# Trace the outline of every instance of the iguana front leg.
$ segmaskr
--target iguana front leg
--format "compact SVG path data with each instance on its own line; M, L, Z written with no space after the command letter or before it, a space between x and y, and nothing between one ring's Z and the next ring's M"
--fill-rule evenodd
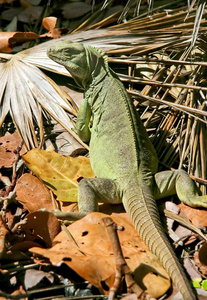
M80 219L90 213L98 211L98 202L104 203L117 204L122 202L122 198L121 198L119 190L115 181L109 179L101 178L87 178L81 180L78 186L78 203L79 213L71 212L62 212L59 210L54 210L53 212L57 218L72 221Z
M90 140L91 133L90 130L89 125L91 117L92 114L91 109L86 98L82 101L80 108L79 109L76 126L78 136L80 137L83 142L88 143Z
M165 171L155 174L155 178L156 186L154 191L154 195L156 199L158 199L177 194L179 200L188 205L192 207L203 207L207 208L207 196L201 196L199 195L199 191L194 183L189 176L184 170L178 169L179 170L169 171Z

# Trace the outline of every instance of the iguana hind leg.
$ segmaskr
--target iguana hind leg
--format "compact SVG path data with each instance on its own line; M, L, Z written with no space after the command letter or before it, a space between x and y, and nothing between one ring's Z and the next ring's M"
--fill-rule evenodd
M102 178L86 178L81 180L78 186L78 203L79 213L71 212L67 212L65 213L58 210L53 211L56 217L60 219L68 220L72 221L80 219L88 214L92 212L98 211L98 202L107 203L117 204L122 202L122 198L120 196L117 188L117 184L113 180Z
M81 180L78 187L78 202L79 212L85 214L85 215L91 212L98 211L98 202L107 203L117 204L122 202L122 200L119 194L115 181L109 179L103 178L88 178Z
M179 200L188 205L194 207L203 207L207 208L207 196L201 196L199 195L199 191L196 186L187 173L183 170L177 169L179 170L169 171L165 171L155 174L155 179L156 185L154 193L155 198L158 199L177 194Z

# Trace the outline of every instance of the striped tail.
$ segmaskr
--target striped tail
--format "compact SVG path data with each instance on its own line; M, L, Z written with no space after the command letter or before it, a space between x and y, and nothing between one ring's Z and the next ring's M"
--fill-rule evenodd
M143 191L142 189L140 194L140 189L136 196L124 197L123 202L126 210L132 220L136 230L142 239L149 248L153 254L157 256L165 269L180 292L185 300L195 300L197 299L188 280L186 275L175 254L164 232L161 224L156 202L148 188L148 187Z

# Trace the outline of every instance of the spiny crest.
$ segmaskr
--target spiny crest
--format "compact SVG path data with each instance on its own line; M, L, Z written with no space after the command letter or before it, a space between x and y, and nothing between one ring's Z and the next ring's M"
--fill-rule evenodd
M95 49L96 53L97 51L98 56L103 58L105 67L108 68L108 57L105 52L101 49L97 47L93 46L88 46L88 48L92 50L93 53Z

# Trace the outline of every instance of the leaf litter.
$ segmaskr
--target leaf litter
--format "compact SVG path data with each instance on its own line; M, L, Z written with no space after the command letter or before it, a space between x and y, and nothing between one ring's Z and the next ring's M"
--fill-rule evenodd
M129 268L134 274L136 281L142 289L146 290L154 297L158 297L167 292L170 286L170 279L156 257L152 254L141 240L135 230L128 215L124 211L122 205L100 205L100 212L90 214L84 218L69 225L67 229L61 231L61 224L58 220L50 211L57 207L67 211L77 211L76 205L70 203L78 200L69 192L66 198L61 198L63 188L70 190L70 186L77 191L78 179L94 176L90 167L89 158L80 156L75 158L62 156L49 148L48 150L33 149L22 156L23 160L37 177L27 172L17 169L19 175L14 188L16 195L15 197L10 194L1 198L1 202L7 211L5 217L2 213L1 219L2 225L1 246L2 266L1 271L3 275L6 271L8 263L12 265L20 255L25 271L25 282L22 282L24 292L28 293L30 285L36 289L40 287L54 285L54 269L60 285L60 275L62 268L68 268L68 277L72 270L82 278L90 283L99 290L99 293L107 295L114 283L116 266L112 245L112 241L103 222L103 218L108 214L118 226L122 226L125 230L117 231L124 257ZM200 254L196 250L193 256L187 256L184 263L194 283L200 280L200 286L206 284L202 280L201 272L205 273L203 256L202 251L206 252L204 244ZM18 134L14 133L0 138L0 149L12 141L9 152L5 152L4 161L0 170L11 170L12 164L11 153L16 152L21 140ZM190 246L198 239L191 231L182 235L174 228L182 226L175 222L170 226L177 236L175 242L178 248L184 245ZM181 204L180 209L199 227L206 226L206 210L199 211L198 219L189 216L189 210L198 211ZM37 278L31 284L29 273ZM58 193L55 200L49 189ZM18 268L15 272L15 278L19 278ZM13 277L8 272L8 279ZM2 291L9 292L1 286ZM55 175L57 182L53 184ZM175 213L180 213L178 208ZM18 215L18 221L14 220ZM178 240L183 241L180 245ZM66 203L65 209L63 203ZM6 221L6 217L10 219ZM65 231L69 231L69 235Z

